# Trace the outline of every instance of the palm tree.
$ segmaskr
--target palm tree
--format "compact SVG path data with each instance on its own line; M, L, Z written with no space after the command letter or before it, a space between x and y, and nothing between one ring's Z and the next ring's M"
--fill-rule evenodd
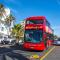
M12 35L15 36L16 40L16 43L18 43L20 39L23 35L24 34L24 30L21 24L17 24L13 27L12 31Z
M3 6L4 5L0 4L0 16L2 16L2 10Z
M10 15L6 17L5 21L8 26L10 26L12 21L16 19L15 18L11 13Z
M54 35L54 40L57 40L58 38L58 36L56 35Z
M0 17L4 15L2 14L5 13L4 6L3 4L0 4Z
M0 22L4 23L2 20L3 14L5 13L5 9L3 4L0 4Z

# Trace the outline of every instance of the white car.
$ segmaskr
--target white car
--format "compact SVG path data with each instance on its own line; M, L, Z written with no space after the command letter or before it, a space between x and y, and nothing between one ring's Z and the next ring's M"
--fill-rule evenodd
M4 39L1 35L0 37L0 42L1 44Z
M60 40L56 40L52 43L55 45L60 45Z
M9 41L9 44L15 44L16 40L17 39L11 38L6 39Z

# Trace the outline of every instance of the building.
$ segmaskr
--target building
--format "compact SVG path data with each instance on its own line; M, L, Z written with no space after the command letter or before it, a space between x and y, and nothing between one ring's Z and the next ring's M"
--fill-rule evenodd
M25 26L25 21L21 21L20 23L24 28Z
M4 9L5 11L0 19L0 36L9 36L11 33L12 28L14 25L14 21L11 21L11 24L8 26L5 21L6 17L8 17L11 13L9 8L6 8Z

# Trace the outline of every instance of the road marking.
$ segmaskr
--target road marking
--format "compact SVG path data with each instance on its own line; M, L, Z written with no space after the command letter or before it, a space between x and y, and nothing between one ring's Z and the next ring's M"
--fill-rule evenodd
M55 46L51 48L44 56L39 59L42 60L47 56L50 55L48 54L52 52L52 51L55 47Z
M29 58L34 58L35 59L39 58L39 55L35 54L36 55L33 55Z

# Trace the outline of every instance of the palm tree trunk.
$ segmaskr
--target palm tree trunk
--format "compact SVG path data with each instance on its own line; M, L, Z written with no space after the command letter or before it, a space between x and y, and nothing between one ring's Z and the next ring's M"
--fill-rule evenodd
M20 39L16 38L16 43L17 47L19 44L19 40Z

